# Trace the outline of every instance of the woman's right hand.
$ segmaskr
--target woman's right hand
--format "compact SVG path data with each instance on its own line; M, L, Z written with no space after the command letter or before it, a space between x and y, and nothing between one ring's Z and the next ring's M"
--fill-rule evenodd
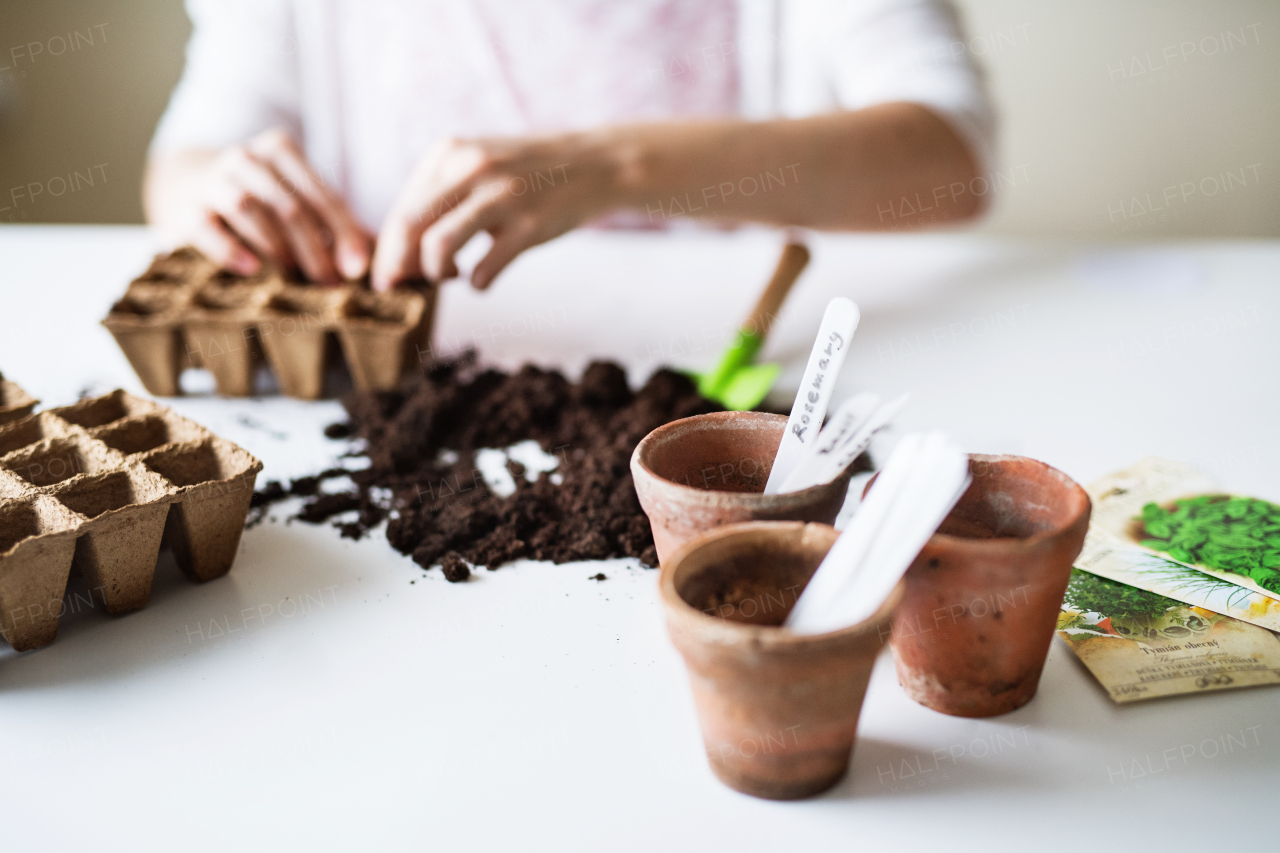
M151 220L174 242L191 244L223 268L245 275L257 272L265 259L289 269L298 268L312 281L328 283L361 277L367 271L372 253L372 238L360 225L343 200L317 176L292 138L284 131L273 128L242 144L217 152L190 152L161 159L150 168L146 196Z

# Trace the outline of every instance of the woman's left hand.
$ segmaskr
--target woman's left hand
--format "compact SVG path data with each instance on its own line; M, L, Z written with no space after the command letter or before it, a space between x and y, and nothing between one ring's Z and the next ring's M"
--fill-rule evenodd
M493 236L492 247L471 273L471 286L483 290L521 251L565 233L610 210L617 202L622 160L602 134L580 133L541 139L446 140L428 153L393 206L380 231L372 267L373 288L386 291L400 281L420 276L436 282L458 276L454 255L480 230Z

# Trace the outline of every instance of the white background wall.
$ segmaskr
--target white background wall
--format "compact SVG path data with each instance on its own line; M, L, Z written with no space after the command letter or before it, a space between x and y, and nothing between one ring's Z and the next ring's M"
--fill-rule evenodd
M1001 165L1004 189L984 230L1015 234L1066 234L1115 239L1202 236L1280 236L1280 1L1198 2L1183 0L1069 0L1060 3L1020 0L958 0L971 37L965 46L985 64L1003 122Z

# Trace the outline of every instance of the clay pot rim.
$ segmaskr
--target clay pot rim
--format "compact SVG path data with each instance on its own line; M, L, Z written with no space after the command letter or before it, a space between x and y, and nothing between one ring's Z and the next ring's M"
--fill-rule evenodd
M1049 464L1033 458L1010 454L969 454L970 460L986 463L1008 462L1013 461L1034 463L1047 471L1067 487L1068 493L1076 496L1079 500L1078 510L1061 525L1026 537L1010 537L987 539L978 539L936 532L931 537L926 547L936 544L963 550L976 555L989 554L1007 554L1011 552L1037 550L1052 540L1057 539L1078 525L1082 516L1087 517L1091 512L1091 499L1081 486L1072 478Z
M683 545L661 566L659 581L660 596L669 616L684 621L702 644L747 646L764 653L799 653L808 654L833 646L843 646L853 639L873 632L890 619L905 592L905 580L900 580L888 598L873 616L857 624L821 634L798 634L782 626L753 625L710 616L687 603L675 589L674 576L676 569L692 552L713 542L757 530L772 531L778 533L803 529L809 526L834 530L832 526L816 522L788 521L750 521L724 525L701 534Z
M631 458L632 472L642 471L655 487L665 490L682 502L710 508L747 508L754 511L786 511L794 507L807 505L818 498L821 493L840 483L849 470L849 466L835 478L800 491L769 495L753 492L738 492L695 488L669 479L657 474L641 458L669 433L688 426L691 422L716 423L743 419L785 423L789 416L763 412L722 411L697 415L673 421L654 429L636 446Z

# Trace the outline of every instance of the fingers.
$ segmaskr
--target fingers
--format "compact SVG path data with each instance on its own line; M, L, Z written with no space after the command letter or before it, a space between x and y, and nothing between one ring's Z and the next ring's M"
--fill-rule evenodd
M378 236L377 247L372 266L372 284L376 290L388 290L399 281L420 275L434 278L426 271L420 251L424 233L438 221L468 199L474 184L491 164L482 152L455 141L449 140L434 148L416 172L389 214Z
M342 277L357 278L367 270L371 254L370 238L340 198L318 178L306 163L302 153L283 131L270 131L251 140L247 145L230 148L217 158L208 176L209 183L205 195L206 210L220 220L221 229L202 225L202 238L215 250L231 258L228 239L284 266L298 266L309 279L330 283Z
M522 250L566 231L606 209L613 177L611 161L604 159L591 174L596 177L582 186L553 181L545 192L532 193L527 178L542 169L563 169L581 145L575 136L557 141L482 140L446 142L434 149L425 159L398 200L380 232L372 269L373 288L386 291L398 281L421 274L436 282L458 275L455 256L480 230L493 234L494 244L472 274L472 285L483 290Z
M277 186L286 194L299 196L333 237L332 253L341 272L346 278L358 278L366 272L371 258L371 240L342 199L315 174L292 138L282 131L270 131L256 138L247 146L250 154L269 164L277 179Z
M452 198L440 199L428 192L427 201L421 208L398 205L389 215L378 236L377 247L372 264L371 281L375 290L387 291L399 281L422 275L437 281L442 280L429 274L425 268L420 250L424 234L440 215L453 209L459 200L457 193Z
M497 227L502 213L498 208L499 191L487 186L478 188L459 205L443 215L425 231L421 238L421 266L427 278L433 281L440 281L457 276L458 272L454 258L457 252L480 230Z
M216 214L210 213L201 220L191 235L191 243L204 255L223 268L242 275L251 275L259 271L261 263L258 257L244 245Z
M487 289L499 273L520 253L542 241L537 226L532 219L521 219L494 234L494 241L489 251L473 270L471 276L471 287L482 291Z
M253 190L232 179L220 183L213 188L210 200L212 210L238 238L239 242L248 245L259 257L273 259L283 266L288 267L294 265L294 257L289 242L272 211L255 196Z
M287 250L310 279L321 282L334 282L339 278L330 249L333 239L318 215L299 194L288 192L284 183L271 164L255 159L252 154L247 154L233 165L232 182L252 201L248 207L259 206L273 221L277 232L287 245ZM236 223L228 221L236 228Z
M421 273L418 245L423 229L414 222L412 217L393 209L379 233L371 270L371 285L375 291L388 291L398 282Z

